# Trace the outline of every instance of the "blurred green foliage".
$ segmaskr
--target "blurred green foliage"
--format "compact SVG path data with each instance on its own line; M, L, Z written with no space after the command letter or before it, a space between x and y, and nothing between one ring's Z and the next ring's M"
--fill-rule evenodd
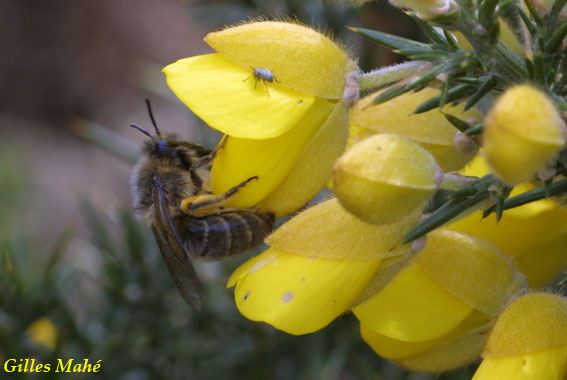
M54 363L57 358L88 358L92 361L102 360L102 371L96 378L121 379L407 379L406 372L379 358L360 340L357 322L349 314L319 333L300 337L291 336L245 319L236 311L232 299L232 291L223 288L226 279L238 260L233 260L222 266L219 275L205 277L209 292L204 311L195 312L185 304L176 291L148 229L134 221L128 212L120 212L117 218L106 217L87 205L83 208L91 232L89 261L95 268L79 268L71 264L61 253L74 254L68 247L73 231L66 231L51 249L34 250L26 242L4 239L1 244L0 283L0 359L33 357L45 363ZM52 350L30 339L26 332L32 322L47 317L56 327L58 339ZM31 374L2 374L1 379L28 378ZM462 371L450 379L465 379L469 376ZM414 377L424 380L430 376Z

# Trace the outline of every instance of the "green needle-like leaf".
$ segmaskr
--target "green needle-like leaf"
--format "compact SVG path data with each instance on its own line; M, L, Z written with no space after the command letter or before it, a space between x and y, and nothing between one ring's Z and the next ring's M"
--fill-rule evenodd
M460 132L465 133L471 128L472 128L470 124L463 120L455 116L448 114L444 113L445 118L456 128L460 131Z
M488 175L481 179L478 183L473 186L476 188L476 193L469 197L458 197L450 200L432 213L416 227L405 236L403 242L408 243L447 223L457 216L473 207L491 196L487 189L497 180L492 175Z
M503 210L505 210L521 206L525 204L540 200L552 196L560 195L566 193L567 193L567 179L563 179L554 182L549 186L549 190L547 191L548 195L546 195L546 190L545 186L540 187L507 199L503 205ZM489 215L489 214L495 210L494 205L485 211L485 216Z
M390 34L364 28L348 27L351 31L359 34L364 36L389 48L393 50L402 50L425 51L430 51L431 47L426 44Z
M468 98L466 104L465 102L464 111L468 110L478 103L481 99L493 89L496 85L496 79L493 75L489 75L484 81L472 95Z
M459 54L450 59L449 59L441 63L434 67L429 71L413 78L404 84L390 88L381 93L375 98L371 104L377 105L410 91L419 89L425 86L434 79L441 73L452 73L457 68L458 68L464 57L464 54Z
M414 113L417 114L426 112L437 107L441 107L445 104L452 102L464 96L472 91L474 87L467 84L460 84L455 86L448 90L445 94L445 99L443 102L443 93L430 99L418 106Z

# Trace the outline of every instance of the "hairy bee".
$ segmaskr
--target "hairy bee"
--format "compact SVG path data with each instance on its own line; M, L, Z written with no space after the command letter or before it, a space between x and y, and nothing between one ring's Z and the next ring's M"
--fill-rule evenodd
M275 219L274 214L250 209L225 208L223 204L249 182L258 179L253 177L230 189L222 195L212 195L209 190L209 167L217 150L209 151L198 145L162 135L156 124L149 101L146 101L150 118L155 130L155 137L135 124L130 126L144 133L149 139L143 147L144 154L133 170L130 180L134 211L137 217L149 223L171 275L182 297L197 310L202 308L201 296L203 287L189 259L194 257L216 260L250 249L260 244L266 235L271 232Z

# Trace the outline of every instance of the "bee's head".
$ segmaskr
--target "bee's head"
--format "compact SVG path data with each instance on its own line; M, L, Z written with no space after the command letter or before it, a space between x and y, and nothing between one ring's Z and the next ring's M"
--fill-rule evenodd
M183 141L177 140L175 136L171 135L167 136L163 136L156 123L149 100L145 99L151 121L155 131L154 137L146 130L132 123L131 127L141 132L150 139L144 143L144 152L151 158L160 160L165 163L169 163L173 166L177 166L189 171L191 167L191 163L201 156L207 153L205 149L198 145Z

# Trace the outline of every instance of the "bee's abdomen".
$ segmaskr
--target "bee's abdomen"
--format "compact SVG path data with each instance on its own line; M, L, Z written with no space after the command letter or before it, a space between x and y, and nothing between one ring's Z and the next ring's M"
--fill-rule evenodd
M195 255L205 258L214 259L220 258L242 252L255 247L260 244L263 240L272 230L274 222L274 215L270 213L264 213L253 211L238 210L226 212L201 218L188 217L185 225L182 227L185 231L184 236L190 252Z

